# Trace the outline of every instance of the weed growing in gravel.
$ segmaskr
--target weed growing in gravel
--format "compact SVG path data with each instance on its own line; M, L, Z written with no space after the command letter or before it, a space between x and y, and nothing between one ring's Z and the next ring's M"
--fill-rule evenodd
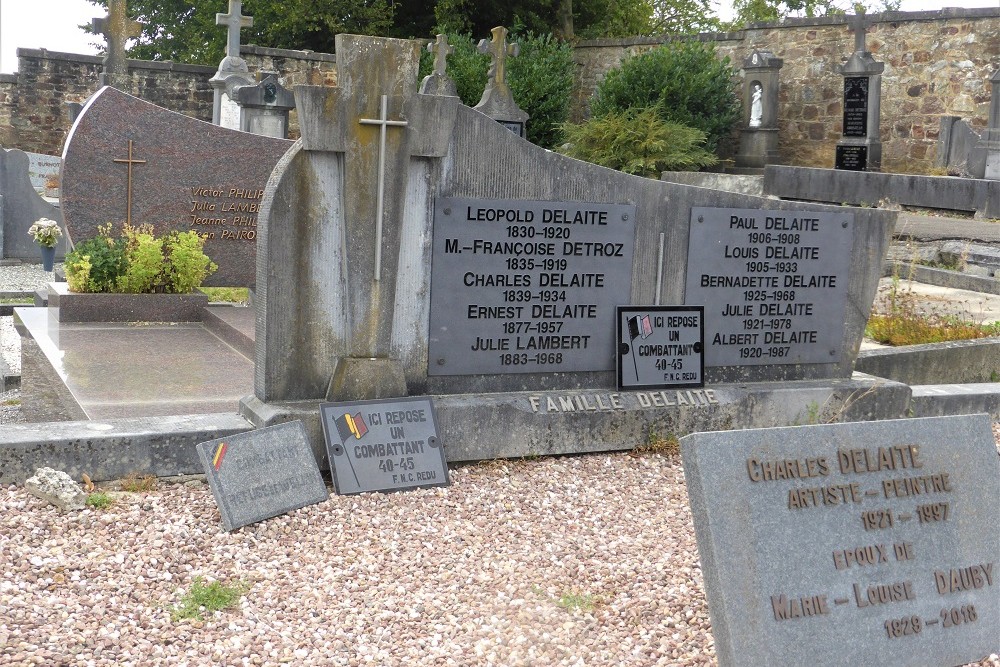
M96 509L105 509L112 505L114 501L112 497L106 493L101 492L89 493L85 502L86 506Z
M141 474L137 472L131 472L121 482L121 490L132 493L149 492L156 490L157 486L157 479L154 475L148 474Z
M225 584L216 580L206 585L202 577L198 576L193 579L191 587L171 613L172 620L176 622L185 619L192 619L203 620L203 614L222 610L235 606L239 599L246 593L249 588L245 583Z
M21 399L17 398L10 398L2 401L2 405L8 407L21 405Z
M576 611L591 612L596 608L597 602L596 598L592 594L564 593L558 599L556 603L559 607L571 611Z
M635 456L646 454L660 454L668 457L679 455L680 451L679 444L679 440L675 434L669 433L663 436L651 426L649 430L646 442L640 444L633 448L632 452Z
M933 312L924 313L919 310L915 296L911 292L901 289L899 276L894 276L888 287L882 289L883 297L872 311L865 332L866 336L880 343L896 346L974 339L1000 335L1000 323L983 323L977 321L967 313L960 315L950 315Z

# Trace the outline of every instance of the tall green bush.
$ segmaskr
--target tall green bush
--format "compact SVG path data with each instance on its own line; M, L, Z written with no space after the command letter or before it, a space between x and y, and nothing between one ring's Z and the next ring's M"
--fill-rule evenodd
M599 85L591 102L591 115L596 118L614 111L620 112L627 109L657 107L663 120L678 123L701 130L707 136L706 147L714 151L731 133L741 114L741 106L736 94L734 81L737 73L727 58L717 59L713 48L700 42L684 41L670 43L627 59L617 68L610 71Z
M545 148L553 148L562 142L562 126L568 118L573 75L572 47L547 34L540 35L527 31L519 34L511 33L507 40L519 43L520 55L507 59L507 81L517 105L530 115L527 125L527 140ZM488 55L479 53L477 49L478 40L468 35L452 33L448 35L448 41L455 51L447 58L447 74L454 80L461 102L470 107L478 104L486 85L490 60ZM424 51L421 62L421 77L431 73L433 66L433 55Z

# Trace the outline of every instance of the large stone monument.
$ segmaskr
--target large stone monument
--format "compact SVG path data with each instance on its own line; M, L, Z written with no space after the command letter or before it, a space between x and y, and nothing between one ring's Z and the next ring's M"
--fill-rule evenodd
M302 137L277 164L263 195L258 228L254 394L241 401L241 412L258 427L302 418L319 459L326 459L316 407L322 402L432 394L449 460L621 448L622 442L640 442L655 428L662 432L725 427L737 414L768 422L774 415L753 405L746 382L813 380L777 409L783 413L816 391L836 403L860 388L851 377L895 215L887 211L811 205L676 185L628 175L561 156L518 139L492 119L459 103L456 97L416 92L419 43L339 34L337 87L299 86L295 91ZM706 381L741 385L673 392L616 391L616 305L705 305Z
M778 156L778 115L779 71L784 61L767 50L754 52L743 61L743 68L745 73L743 86L744 104L743 127L741 131L740 149L735 159L737 168L761 168L768 164L777 162Z
M868 24L864 15L856 15L852 21L855 39L855 50L840 70L844 78L843 119L842 138L837 142L835 168L859 171L879 171L881 166L880 113L881 75L884 69L884 63L875 61L865 44L866 30Z
M234 92L237 87L251 85L255 83L249 72L248 66L240 53L240 29L253 26L252 17L242 15L242 0L229 0L229 12L216 14L216 23L227 27L227 40L226 57L222 60L216 73L209 81L214 90L213 107L213 123L229 129L241 130L241 111Z
M137 38L141 35L141 24L127 17L126 0L109 0L107 17L92 19L92 28L94 33L103 35L108 42L103 63L103 71L99 78L99 87L111 86L127 92L131 92L131 84L125 54L126 39Z

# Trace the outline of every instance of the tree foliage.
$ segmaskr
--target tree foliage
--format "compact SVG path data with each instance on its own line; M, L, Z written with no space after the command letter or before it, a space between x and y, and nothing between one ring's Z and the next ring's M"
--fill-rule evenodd
M735 92L734 84L736 73L728 58L717 59L712 47L696 41L674 42L626 59L619 67L610 71L598 86L594 97L591 101L591 114L596 117L633 108L657 107L663 119L699 129L706 134L708 150L714 150L731 132L741 113L741 106Z
M751 23L766 22L774 22L789 16L815 17L848 14L867 14L899 10L900 0L733 0L734 20L725 27L737 28Z
M508 34L508 40L519 44L521 54L507 60L507 82L517 105L531 116L527 124L527 139L548 149L558 145L562 139L562 127L569 115L570 96L573 82L573 64L571 47L547 34L538 35L530 31ZM448 42L455 50L448 58L447 73L455 82L460 99L468 106L475 106L480 100L486 85L490 60L489 56L477 51L478 40L466 34L448 34ZM431 72L433 56L425 52L422 57L421 76Z
M241 30L241 42L276 48L334 52L334 36L341 32L375 35L388 35L393 26L393 9L388 0L294 0L244 0L243 14L254 17L254 26ZM128 0L128 15L143 24L142 35L137 43L128 50L129 57L150 60L171 60L179 62L217 65L225 55L227 30L216 24L216 14L228 12L228 0ZM106 9L108 0L89 0Z

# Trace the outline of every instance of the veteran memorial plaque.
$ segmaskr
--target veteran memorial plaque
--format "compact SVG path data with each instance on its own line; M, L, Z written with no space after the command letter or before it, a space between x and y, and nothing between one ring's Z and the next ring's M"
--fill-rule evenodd
M711 208L692 207L688 267L686 280L685 303L705 304L705 366L829 363L839 361L844 328L850 254L853 243L854 218L852 213Z
M997 529L996 499L1000 493L1000 465L988 415L960 416L694 434L681 439L681 449L719 663L723 667L771 664L829 666L954 666L976 661L1000 650L1000 533Z
M431 399L423 397L320 404L322 426L336 492L340 495L374 491L387 491L449 485L449 479L445 455L437 434L437 428Z
M615 307L630 300L635 227L635 207L630 205L571 202L452 198L436 200L431 288L428 375L609 371L615 368Z
M301 421L295 421L197 444L197 451L221 514L224 528L229 531L308 505L322 502L328 498L327 491Z
M703 385L704 358L703 353L703 306L618 306L617 311L618 341L617 368L618 389L666 388Z

